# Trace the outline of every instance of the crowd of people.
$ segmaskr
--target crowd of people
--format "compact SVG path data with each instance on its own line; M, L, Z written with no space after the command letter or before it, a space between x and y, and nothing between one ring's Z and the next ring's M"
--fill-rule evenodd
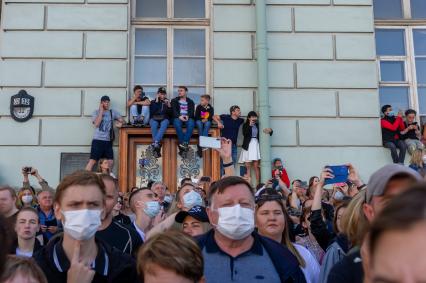
M152 131L152 150L161 156L161 139L170 123L176 128L182 156L187 151L193 128L197 125L200 135L208 136L213 121L221 130L220 148L216 149L221 157L222 178L216 180L204 175L195 182L190 178L183 178L177 188L169 188L163 182L149 181L147 186L130 188L125 193L119 190L118 181L112 172L112 148L114 121L125 123L119 113L110 109L110 99L102 96L100 107L93 115L95 130L90 159L85 170L75 172L63 178L54 190L35 167L22 167L22 185L18 190L6 185L0 185L0 282L16 283L31 282L37 283L136 282L156 283L177 282L283 282L334 283L425 282L426 246L426 187L423 170L423 149L415 119L416 113L409 109L405 114L406 121L392 115L392 107L384 105L382 122L384 146L391 148L395 163L380 168L364 183L353 164L340 165L346 175L343 181L335 166L326 166L307 181L289 177L281 158L273 158L271 174L266 183L260 183L259 160L259 138L261 134L272 135L272 129L260 129L255 111L248 113L246 121L241 118L241 109L234 104L229 114L215 115L208 95L203 95L197 108L187 96L187 87L179 87L179 96L169 102L164 88L158 89L157 98L151 101L144 95L142 87L136 86L128 104L133 126L150 126ZM241 155L237 160L237 138L241 125L244 138ZM403 166L404 148L408 148L413 160L409 166ZM236 175L235 162L244 163L246 171ZM256 179L250 179L252 168ZM38 183L37 189L33 188L34 180ZM91 172L97 163L97 172ZM400 155L393 152L401 148Z
M297 179L290 181L281 159L274 159L271 180L254 188L246 179L236 175L232 162L232 141L223 138L218 151L225 165L223 178L214 181L206 176L194 184L190 178L183 179L176 191L161 182L150 182L148 187L130 189L128 193L120 193L116 179L100 167L100 172L78 171L65 177L54 191L34 167L22 167L23 184L18 192L8 186L0 186L0 239L2 246L0 257L0 282L70 282L310 282L314 283L355 282L423 282L426 245L424 238L426 226L426 186L421 175L411 168L398 164L391 164L379 169L364 184L353 165L347 163L348 174L346 182L328 185L335 177L331 167L325 167L318 176L314 176L307 182ZM42 189L33 189L30 178L34 178Z

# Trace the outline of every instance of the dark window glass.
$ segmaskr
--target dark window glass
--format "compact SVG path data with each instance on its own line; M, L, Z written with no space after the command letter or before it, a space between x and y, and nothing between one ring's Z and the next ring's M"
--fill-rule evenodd
M374 15L375 19L399 19L403 18L402 1L403 0L374 0L373 5L374 11ZM425 0L421 0L419 1L423 1Z

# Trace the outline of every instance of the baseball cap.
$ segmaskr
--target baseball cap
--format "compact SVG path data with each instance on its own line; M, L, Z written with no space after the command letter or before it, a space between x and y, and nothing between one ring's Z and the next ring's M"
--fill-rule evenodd
M105 95L101 97L101 101L110 101L110 100L109 96Z
M166 89L165 87L162 87L158 88L157 94L158 93L160 93L167 94Z
M204 207L197 205L193 207L188 211L182 211L177 214L175 218L175 221L179 223L183 223L184 219L188 216L190 216L202 222L209 222L208 216L207 215L206 210Z
M371 175L366 190L366 202L370 203L374 195L375 196L382 196L385 192L386 187L389 182L394 176L399 175L406 175L407 177L411 177L419 181L423 180L418 172L408 167L398 164L390 164L381 168Z

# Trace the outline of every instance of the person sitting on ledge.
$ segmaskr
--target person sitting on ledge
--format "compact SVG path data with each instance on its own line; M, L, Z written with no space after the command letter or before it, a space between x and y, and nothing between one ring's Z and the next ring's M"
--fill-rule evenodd
M404 141L400 139L400 131L404 131L404 123L402 119L402 113L398 113L398 115L396 118L391 105L384 105L381 110L384 116L381 120L382 138L383 146L390 149L392 158L394 163L404 164L406 149L407 149L406 145ZM400 151L398 157L397 147Z
M149 98L144 94L142 86L136 85L133 89L134 94L132 98L128 100L127 106L131 108L129 109L130 113L130 120L132 125L148 125L150 117L150 103Z
M169 122L171 111L171 106L170 102L167 98L167 93L165 87L160 87L157 92L157 95L156 99L151 101L150 108L151 118L149 122L151 129L153 142L151 146L155 155L157 158L161 157L161 142L169 124Z
M405 113L405 115L406 121L404 122L405 130L401 131L402 138L404 141L407 147L409 154L412 155L416 150L417 149L421 150L425 149L423 144L420 140L421 136L420 128L418 124L415 119L416 119L416 111L412 109L408 109Z
M193 132L194 126L195 108L195 104L193 100L187 97L188 90L186 86L179 86L178 91L178 97L172 99L171 103L173 114L173 123L178 137L179 145L179 155L181 156L189 150L189 143ZM186 132L184 133L182 128L185 123L186 127Z

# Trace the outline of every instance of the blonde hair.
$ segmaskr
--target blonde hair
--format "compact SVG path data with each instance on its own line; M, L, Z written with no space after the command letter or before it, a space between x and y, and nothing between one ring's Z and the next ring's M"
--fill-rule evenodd
M363 211L363 206L366 201L366 189L364 189L355 196L353 198L347 207L345 212L341 220L342 232L348 236L350 242L354 246L361 246L365 236L369 228L369 223Z
M29 191L31 194L33 198L31 202L30 206L35 206L38 204L36 195L32 189L27 187L24 187L19 190L16 201L16 205L19 209L20 208L24 207L24 203L22 201L22 196L23 196L25 191Z
M202 254L199 247L192 238L181 232L172 230L155 235L146 242L139 251L137 258L137 270L141 279L143 279L144 274L155 274L152 266L158 266L164 269L173 271L177 274L194 282L197 282L203 278L204 262Z
M27 278L31 278L35 279L39 283L46 283L48 282L42 270L41 269L32 258L28 258L20 257L12 255L8 255L4 271L0 278L0 282L4 282L10 279L14 279L16 275L20 274Z
M410 162L411 165L415 165L419 167L419 168L423 168L423 155L424 153L422 149L416 149L412 154Z

